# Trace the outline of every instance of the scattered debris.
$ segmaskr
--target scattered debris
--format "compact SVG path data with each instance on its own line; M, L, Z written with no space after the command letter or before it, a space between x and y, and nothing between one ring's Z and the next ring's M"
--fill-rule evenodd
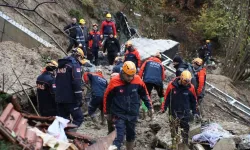
M70 144L60 142L55 138L44 131L48 131L49 124L38 122L34 128L28 124L28 121L48 121L50 124L56 117L43 117L25 114L16 111L10 102L5 109L0 117L0 139L6 139L14 144L18 144L27 150L39 150L43 148L43 146L48 146L54 148L67 147L68 150L86 150L84 149L91 150L106 150L111 145L113 141L116 136L116 131L114 131L105 137L99 138L95 140L92 138L82 134L74 132L70 132L69 130L77 127L76 125L68 124L66 128L65 127L66 134L69 139Z

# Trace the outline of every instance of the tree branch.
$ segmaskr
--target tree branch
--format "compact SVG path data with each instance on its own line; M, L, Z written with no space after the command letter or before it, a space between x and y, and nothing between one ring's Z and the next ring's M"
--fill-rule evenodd
M49 3L57 3L57 2L53 0L54 1L48 1L40 3L37 5L36 5L34 9L28 9L19 7L19 5L18 6L14 6L7 4L0 4L0 6L13 8L27 11L34 11L41 5ZM21 3L23 2L19 3L20 4L23 4Z

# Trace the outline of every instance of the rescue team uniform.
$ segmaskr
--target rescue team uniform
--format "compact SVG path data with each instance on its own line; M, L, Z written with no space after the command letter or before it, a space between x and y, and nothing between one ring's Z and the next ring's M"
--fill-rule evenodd
M141 61L140 56L138 50L134 48L134 50L133 51L129 51L127 50L125 54L125 57L124 62L127 61L132 61L136 66L136 68L139 68L141 65Z
M91 87L91 90L92 98L89 104L88 108L88 112L90 116L92 116L98 107L102 112L103 108L103 99L104 93L108 85L108 83L106 79L105 79L101 73L84 73L84 79L85 83L90 83Z
M55 100L55 93L56 87L55 80L55 76L51 73L47 71L45 71L40 75L39 75L36 82L37 86L37 91L38 101L39 111L42 117L43 116L56 116L57 112L57 106Z
M88 38L89 42L89 47L87 55L88 61L89 59L92 64L93 60L93 56L95 59L95 65L99 64L98 63L98 55L99 47L103 46L102 45L101 43L101 39L100 35L101 35L99 31L94 31L94 30L90 32L89 35L89 40Z
M149 93L150 96L153 88L155 88L157 92L159 97L164 97L163 84L164 79L165 81L165 76L164 71L165 71L164 67L161 63L161 61L159 58L155 57L152 57L150 58L144 62L140 69L139 75L143 80L146 85L147 89Z
M142 99L147 107L152 110L152 104L145 85L141 79L138 75L135 75L133 80L129 83L125 83L121 78L121 73L120 75L114 76L111 80L104 95L104 107L103 109L105 114L111 114L112 118L114 122L117 133L117 135L114 141L114 145L115 145L120 149L124 137L125 131L126 133L126 141L129 142L133 142L135 139L135 128L136 122L138 118L140 105L140 99Z
M193 67L193 73L192 71L193 77L191 81L195 88L197 96L199 101L197 102L201 103L199 102L204 98L205 94L205 90L206 74L206 68L203 68L201 65L196 71Z
M113 68L112 73L120 73L122 69L123 63L124 62L120 61L118 62L117 62L115 66Z
M179 119L180 123L180 127L184 129L183 130L182 135L185 142L187 142L188 139L189 125L188 123L190 119L190 111L191 109L193 114L197 114L196 110L197 100L197 99L194 87L192 84L187 85L189 86L184 86L178 83L180 79L181 78L177 78L170 82L169 84L165 94L164 101L162 104L161 108L164 113L169 107L169 114L173 120ZM177 130L178 127L174 126L170 126L171 128L175 128L171 130Z
M56 79L56 87L57 85L56 92L56 103L58 103L58 115L64 118L65 118L69 119L71 114L73 119L73 123L79 126L80 126L83 121L84 117L81 109L82 101L82 91L81 86L82 82L81 71L81 66L77 59L72 56L69 56L58 60L59 65L58 67Z
M115 37L117 35L115 23L113 21L109 21L105 20L106 21L103 21L101 25L100 34L106 36L107 37L110 33L114 33L113 34Z

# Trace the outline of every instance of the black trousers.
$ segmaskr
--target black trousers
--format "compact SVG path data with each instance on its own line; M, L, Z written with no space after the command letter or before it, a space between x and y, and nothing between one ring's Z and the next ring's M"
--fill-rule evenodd
M109 65L113 65L114 63L114 61L117 56L117 55L118 54L114 53L109 54L109 52L107 56L108 58Z
M73 46L74 48L78 46L78 42L72 38L69 39L70 43L70 44L67 49L67 54L71 49L72 51Z
M161 85L159 85L151 83L147 83L145 82L149 95L151 95L151 91L152 91L154 87L156 89L157 93L160 98L163 97L164 97L163 84Z

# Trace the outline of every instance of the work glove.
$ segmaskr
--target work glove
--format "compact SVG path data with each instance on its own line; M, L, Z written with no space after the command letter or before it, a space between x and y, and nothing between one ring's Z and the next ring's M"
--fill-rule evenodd
M161 97L160 100L161 105L164 101L164 97Z
M144 103L143 101L142 103L142 107L143 111L148 112L148 109Z
M105 114L104 116L108 121L112 121L112 115L110 114Z

